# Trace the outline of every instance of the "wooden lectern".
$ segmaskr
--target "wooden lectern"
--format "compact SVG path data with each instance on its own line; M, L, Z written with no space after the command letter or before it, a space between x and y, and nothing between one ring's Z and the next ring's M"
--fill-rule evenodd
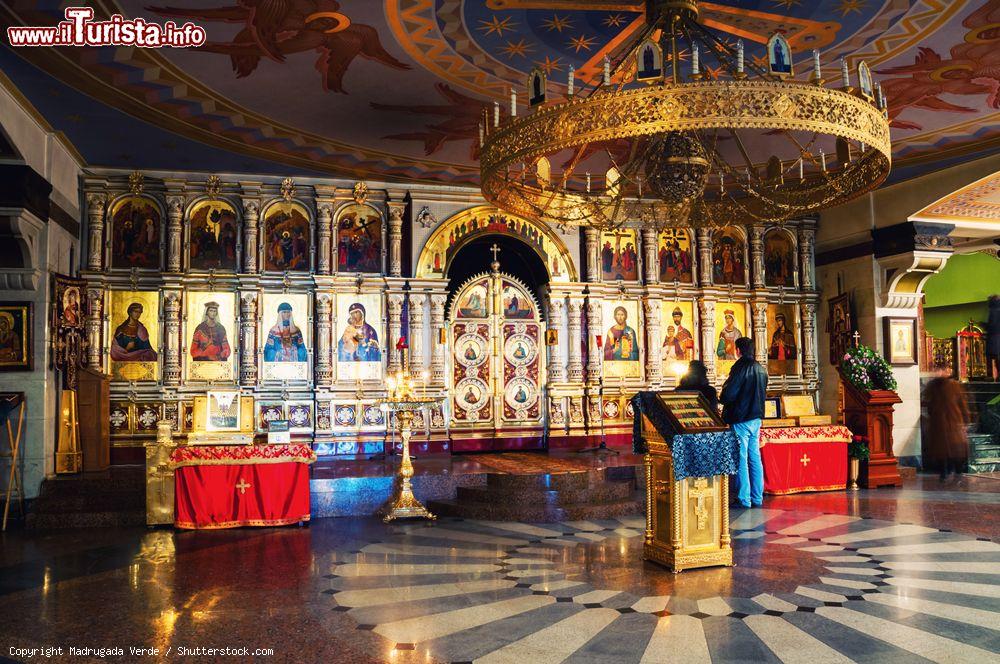
M688 392L661 392L637 394L636 400L644 399L642 407L635 408L639 437L645 444L646 492L646 528L643 558L663 564L676 573L688 569L712 566L730 566L734 565L729 528L729 491L727 474L713 474L706 477L677 477L674 458L676 443L683 434L687 447L697 447L700 433L705 441L711 436L734 436L700 394ZM730 444L728 454L734 452Z
M893 452L893 413L894 405L902 402L897 393L890 390L877 390L866 392L859 390L842 377L844 400L844 423L853 434L867 437L870 454L867 469L867 477L863 477L859 484L864 488L876 488L880 486L902 486L896 457Z

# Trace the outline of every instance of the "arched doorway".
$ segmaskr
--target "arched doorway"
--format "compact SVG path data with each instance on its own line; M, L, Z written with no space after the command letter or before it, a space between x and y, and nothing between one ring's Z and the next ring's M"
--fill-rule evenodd
M515 238L498 234L485 234L462 246L449 264L449 374L450 378L452 446L453 451L496 451L520 449L542 449L544 445L545 399L544 326L539 295L550 278L544 265L532 248Z

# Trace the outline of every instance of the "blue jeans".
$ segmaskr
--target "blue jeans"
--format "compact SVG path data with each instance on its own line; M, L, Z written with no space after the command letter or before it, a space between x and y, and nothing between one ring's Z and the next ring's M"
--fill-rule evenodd
M736 479L737 500L743 507L758 506L762 504L763 496L763 469L759 447L760 419L755 419L749 421L733 424L732 429L739 441L739 467Z

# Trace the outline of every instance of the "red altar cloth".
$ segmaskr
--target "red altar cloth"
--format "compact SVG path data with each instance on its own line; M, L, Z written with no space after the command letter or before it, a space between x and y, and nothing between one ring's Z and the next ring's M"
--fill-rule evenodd
M190 529L214 529L244 526L279 526L310 520L309 466L317 457L308 444L254 446L189 446L176 448L170 457L175 470L175 527Z
M824 426L775 428L762 428L760 434L761 455L764 468L764 489L766 493L779 495L813 491L843 490L846 486L848 465L847 446L851 439L851 433L846 427L838 425Z

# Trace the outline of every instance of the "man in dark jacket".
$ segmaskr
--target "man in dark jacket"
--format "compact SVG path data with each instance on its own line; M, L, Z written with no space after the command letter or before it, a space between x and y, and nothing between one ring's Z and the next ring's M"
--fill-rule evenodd
M766 370L754 359L754 344L750 338L740 337L735 343L739 358L732 367L728 378L723 386L720 399L723 404L723 420L729 424L739 440L740 448L739 470L736 478L737 500L742 507L761 506L763 497L763 470L759 447L759 435L768 379Z

